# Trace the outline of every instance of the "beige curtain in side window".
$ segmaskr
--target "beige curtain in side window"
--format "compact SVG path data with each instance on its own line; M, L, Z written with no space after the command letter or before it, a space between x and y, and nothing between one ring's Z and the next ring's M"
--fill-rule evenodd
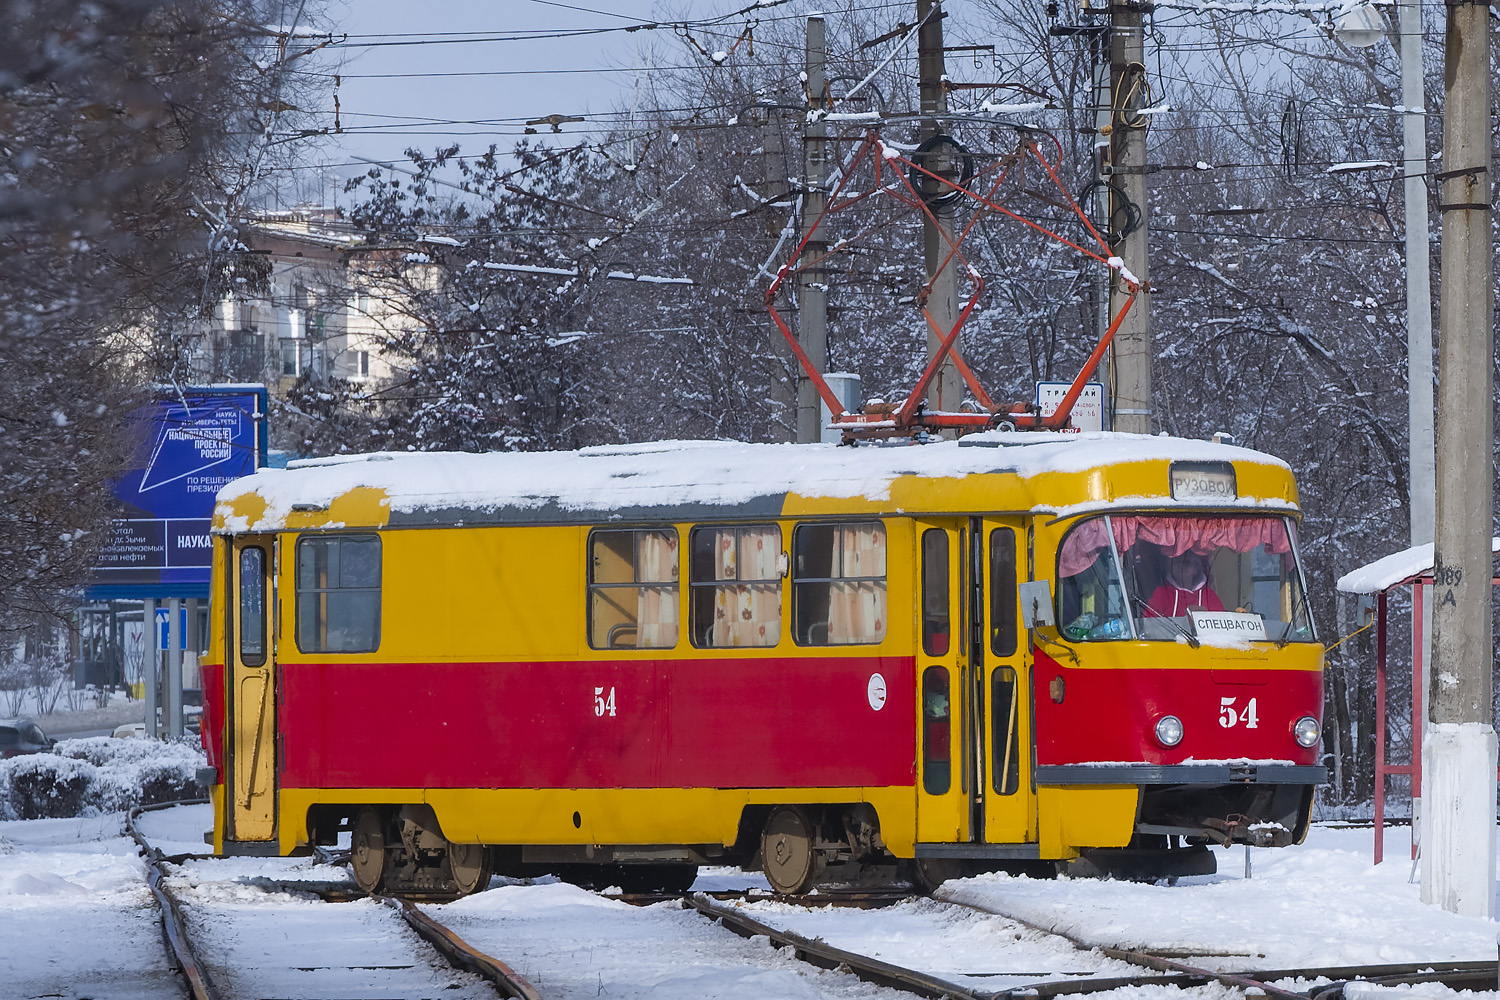
M678 633L678 603L677 598L678 558L676 533L645 531L636 533L636 566L638 589L638 648L662 648L676 646Z
M715 617L710 641L714 647L774 646L779 641L781 605L779 574L780 535L779 527L722 528L714 534L716 581L775 581L728 584L715 588Z
M838 534L842 569L837 575L843 577L879 577L879 580L850 580L833 582L830 594L829 643L878 643L883 640L887 627L886 556L885 531L880 524L844 526Z

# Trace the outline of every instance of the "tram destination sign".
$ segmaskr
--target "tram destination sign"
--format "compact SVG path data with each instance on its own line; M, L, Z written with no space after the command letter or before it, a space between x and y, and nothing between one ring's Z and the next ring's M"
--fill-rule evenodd
M1237 490L1235 472L1231 462L1174 462L1170 468L1170 485L1172 498L1182 500L1233 500L1237 498Z
M189 387L180 393L164 392L133 415L130 425L139 447L137 465L117 481L113 491L125 515L112 523L110 537L100 551L87 595L92 599L207 598L212 553L209 530L216 493L226 484L265 465L267 392L263 385Z

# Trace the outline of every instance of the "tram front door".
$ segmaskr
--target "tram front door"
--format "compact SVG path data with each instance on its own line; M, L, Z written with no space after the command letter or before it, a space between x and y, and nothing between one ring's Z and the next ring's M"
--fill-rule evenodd
M275 537L237 539L231 554L233 561L229 607L232 624L229 652L227 771L225 787L227 825L226 841L242 842L270 841L276 836L275 683L274 642L275 572Z
M974 517L917 521L916 536L920 622L918 673L920 714L917 837L919 845L1016 845L1036 842L1036 802L1030 791L1030 710L1023 645L1020 641L1017 583L1024 571L1025 533L1020 518ZM1025 857L1025 852L973 851L974 856Z

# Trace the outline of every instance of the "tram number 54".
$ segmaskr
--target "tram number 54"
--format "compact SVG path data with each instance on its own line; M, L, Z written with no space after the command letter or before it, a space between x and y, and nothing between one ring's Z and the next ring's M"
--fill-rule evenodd
M1257 702L1256 698L1250 698L1247 705L1242 709L1236 709L1236 697L1220 697L1219 725L1224 728L1232 728L1241 724L1250 729L1258 728Z
M606 715L616 717L616 699L615 688L612 686L607 689L607 695L605 687L599 686L594 688L593 704L595 717L602 717Z

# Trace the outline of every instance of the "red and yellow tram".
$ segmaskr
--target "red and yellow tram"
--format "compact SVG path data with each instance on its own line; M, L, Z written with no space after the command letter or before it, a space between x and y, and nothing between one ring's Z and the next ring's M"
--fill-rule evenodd
M997 432L914 447L671 443L537 454L382 454L305 462L230 483L218 497L204 739L216 775L216 852L287 854L351 833L356 878L366 890L453 895L484 886L491 871L550 872L624 885L686 886L700 864L760 865L781 892L900 867L923 883L980 868L1054 866L1166 876L1213 869L1208 844L1287 845L1305 835L1319 767L1322 647L1315 639L1297 556L1295 482L1284 462L1254 451L1180 439L1102 434L1018 435ZM1189 595L1168 608L1156 592L1170 585Z

